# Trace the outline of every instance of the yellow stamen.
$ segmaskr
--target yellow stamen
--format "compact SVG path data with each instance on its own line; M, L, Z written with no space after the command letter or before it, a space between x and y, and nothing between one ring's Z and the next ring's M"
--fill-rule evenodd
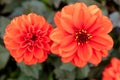
M80 42L78 42L78 45L80 45Z
M89 37L88 35L88 39L92 38L91 34Z
M87 36L90 36L92 34L87 34Z
M78 32L74 33L77 35L78 35Z
M81 34L81 31L79 31L79 34Z
M87 31L82 29L82 32L87 33Z
M78 39L78 36L76 36L76 39Z

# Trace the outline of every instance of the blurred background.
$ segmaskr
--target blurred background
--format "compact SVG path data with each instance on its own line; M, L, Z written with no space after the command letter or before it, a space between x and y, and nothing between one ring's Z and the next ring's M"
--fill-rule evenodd
M119 15L120 9L120 0L0 0L0 80L101 80L102 78L102 72L106 65L108 65L112 57L115 57L120 58L120 13ZM61 10L61 8L65 6L66 5L73 3L77 3L75 2L83 2L87 4L88 6L94 4L99 6L99 7L102 11L104 15L108 16L111 20L113 24L113 29L111 33L109 34L113 37L114 41L114 45L113 49L109 51L109 55L107 58L103 58L102 62L99 65L95 66L91 64L86 65L84 68L78 68L69 63L66 64L62 63L58 57L52 54L53 55L49 55L49 57L46 62L42 63L43 64L38 64L30 66L28 66L23 63L16 63L14 59L10 56L9 52L5 49L4 45L3 40L4 31L6 27L14 17L19 16L23 14L27 14L31 12L34 12L45 17L47 21L53 25L55 28L55 25L53 19L55 12Z

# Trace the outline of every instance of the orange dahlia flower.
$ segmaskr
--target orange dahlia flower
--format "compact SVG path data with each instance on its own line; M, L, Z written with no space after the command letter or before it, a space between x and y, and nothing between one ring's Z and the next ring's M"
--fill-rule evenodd
M12 57L14 57L17 62L21 62L22 61L27 64L29 65L34 64L38 62L40 63L46 60L47 58L47 56L50 52L50 47L51 41L49 37L49 35L52 29L52 26L46 22L46 19L45 21L44 17L34 14L36 13L31 13L27 15L24 15L14 18L8 26L7 26L4 37L4 41L6 48L10 51L10 55L11 53Z
M116 58L112 58L111 63L107 66L105 68L103 72L103 76L102 80L120 80L120 60Z
M64 7L61 11L62 12L57 12L54 18L55 24L58 26L51 32L50 37L53 42L54 42L52 46L51 47L51 51L55 54L59 55L62 59L63 62L71 62L75 65L79 67L83 67L84 66L89 62L97 65L101 61L102 57L106 57L108 55L107 51L111 49L113 45L113 41L111 37L107 34L112 30L112 24L111 22L106 16L102 15L102 13L100 9L95 5L90 6L88 7L83 3L75 3L77 4L72 4Z

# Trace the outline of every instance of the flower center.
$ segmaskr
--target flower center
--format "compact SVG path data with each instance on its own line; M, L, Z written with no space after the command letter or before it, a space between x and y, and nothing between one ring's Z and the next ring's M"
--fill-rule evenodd
M78 45L82 44L87 43L90 38L92 37L90 33L89 35L86 30L80 30L82 31L77 31L75 37L76 42L77 40Z
M29 33L28 32L24 38L27 45L28 43L29 46L33 46L38 38L36 34Z
M32 35L32 36L31 40L34 41L36 41L37 37L36 35Z
M27 33L26 37L24 38L27 40L36 41L37 40L37 36L36 35L31 33Z

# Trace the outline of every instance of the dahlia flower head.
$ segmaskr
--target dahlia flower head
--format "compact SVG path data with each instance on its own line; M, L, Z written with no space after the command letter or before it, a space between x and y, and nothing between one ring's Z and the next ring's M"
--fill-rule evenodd
M120 60L114 57L114 59L113 57L110 63L111 64L108 64L105 68L103 72L103 75L102 80L120 80Z
M57 27L50 33L50 38L53 42L53 44L51 47L51 52L61 57L62 62L66 63L69 62L78 67L84 67L88 62L96 65L101 62L102 58L102 57L106 57L108 54L108 50L110 50L113 46L113 41L111 37L110 38L109 33L112 29L112 24L108 17L104 16L99 8L95 5L87 6L83 3L74 3L76 4L71 4L64 7L63 7L61 11L56 13L54 19L54 21Z
M47 59L48 54L50 53L50 49L51 41L49 37L49 35L52 29L52 26L46 22L46 20L41 16L34 13L31 13L27 15L24 15L14 18L11 22L6 28L4 36L4 42L6 47L10 52L11 56L18 62L22 62L22 61L26 64L30 65L43 62Z

